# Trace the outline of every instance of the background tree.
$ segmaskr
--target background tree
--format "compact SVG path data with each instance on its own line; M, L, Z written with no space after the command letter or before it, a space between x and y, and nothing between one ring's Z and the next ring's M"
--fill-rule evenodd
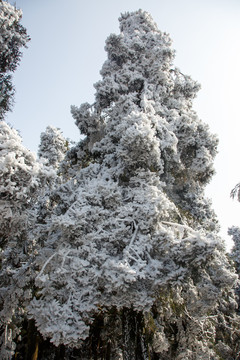
M38 230L40 234L40 225L44 226L46 219L52 208L54 201L49 200L49 193L61 183L61 177L57 175L58 162L63 156L61 151L65 150L66 141L59 130L49 127L47 133L42 134L41 149L41 154L44 161L38 160L35 155L25 148L22 144L22 140L17 131L1 120L0 125L1 142L0 151L0 185L1 195L0 206L1 210L0 221L1 226L0 235L1 266L0 275L1 290L0 299L0 311L1 319L0 324L2 339L0 357L4 359L11 359L17 344L16 353L22 358L31 359L38 345L38 335L33 322L27 317L26 308L35 291L34 280L35 275L34 260L37 250L41 244L37 244L34 239L35 233L35 223L38 222ZM56 145L54 149L52 144ZM44 154L48 159L44 158Z
M231 256L235 264L235 267L239 277L240 275L240 228L237 226L233 226L228 229L228 233L232 238L234 244L232 249L231 252ZM237 199L240 203L240 183L238 183L231 192L230 196L234 199L236 196L237 198ZM239 308L240 306L240 288L238 285L238 291L237 289L239 304Z
M234 245L232 249L231 254L235 262L236 266L237 273L240 274L240 228L236 226L232 226L228 231L228 234L232 236L232 239L234 243Z
M231 226L228 230L228 234L232 237L233 243L234 244L231 250L230 256L233 261L239 278L240 278L240 228L237 226ZM238 183L231 192L231 197L234 199L236 196L238 201L240 201L240 184ZM240 312L240 285L238 282L238 288L237 286L236 292L238 299L238 308L237 310L239 316ZM240 353L240 344L238 347L239 355Z
M39 193L43 191L47 181L51 178L52 174L48 171L38 162L33 154L23 146L21 138L17 132L2 120L0 126L0 191L1 195L0 204L0 259L1 263L0 276L1 289L0 294L0 323L3 347L1 354L1 358L11 358L12 352L14 345L12 341L19 329L25 309L25 302L29 299L31 292L31 287L28 286L32 279L32 269L30 265L30 258L34 251L34 244L29 237L29 232L34 222L35 215L33 209Z
M236 271L238 275L239 278L240 276L240 228L237 226L231 226L228 230L228 236L229 234L232 238L234 244L231 250L230 255L231 259L233 260ZM239 316L240 312L240 285L238 282L238 285L236 289L236 293L238 301L238 307L237 309L238 319L236 322L235 327L239 337L238 340L235 345L236 350L235 352L237 356L235 357L239 356L240 352L240 339L239 341L240 335L240 320ZM240 184L238 183L232 190L230 195L233 199L237 197L237 200L240 201Z
M8 2L0 0L0 5L0 73L0 120L2 120L6 112L10 110L13 102L14 88L12 82L12 78L11 73L15 71L20 61L22 55L21 48L26 46L27 43L30 39L26 32L26 30L20 23L22 15L22 11L17 9L8 3Z
M64 158L66 151L67 153L68 147L68 142L63 136L60 130L51 126L48 126L45 132L41 133L41 140L40 142L38 154L40 158L44 158L45 159L47 164L54 167L58 167L60 163Z
M65 159L65 168L69 170L65 182L52 192L54 205L44 224L36 224L36 242L44 238L34 265L39 268L35 283L38 288L37 294L29 306L29 311L42 335L49 338L57 346L62 345L79 348L74 354L77 358L114 359L218 359L223 345L228 357L231 351L224 337L219 344L216 332L220 308L236 306L233 291L236 279L226 256L223 243L217 234L218 226L209 201L204 197L204 189L213 174L213 160L216 153L217 138L209 133L208 127L200 121L192 108L192 100L199 88L198 84L173 67L174 52L168 35L160 32L149 14L140 10L133 13L125 13L120 18L120 35L110 35L106 42L108 57L101 70L102 80L96 84L96 102L92 105L85 103L78 108L72 106L72 113L78 127L86 137L68 153ZM70 350L66 348L64 355L67 359Z

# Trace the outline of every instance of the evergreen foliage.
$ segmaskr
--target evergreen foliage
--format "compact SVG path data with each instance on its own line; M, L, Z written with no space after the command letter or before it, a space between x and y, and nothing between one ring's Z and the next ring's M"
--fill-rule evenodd
M45 186L55 177L54 172L45 168L42 164L38 162L33 154L23 146L21 138L17 132L2 120L0 126L0 191L1 195L0 204L0 262L1 266L0 271L0 325L2 337L2 343L5 344L1 353L2 358L10 356L14 347L12 340L16 335L21 325L22 317L25 312L26 303L31 297L31 287L33 283L31 259L34 252L34 240L30 240L30 231L35 221L35 214L34 209L37 199L44 191Z
M22 11L17 9L8 3L8 2L0 0L0 5L0 120L2 120L6 112L10 110L13 102L14 88L12 82L12 78L11 73L15 71L20 61L22 55L21 48L26 46L27 43L30 39L26 32L26 30L20 23L22 15Z
M60 163L64 158L66 151L67 153L68 147L68 142L63 136L60 130L51 126L48 126L45 132L41 133L39 149L38 154L39 158L43 158L46 160L46 164L50 166L57 167L58 167Z
M236 271L240 279L240 228L237 226L231 226L228 230L228 234L232 237L233 243L233 247L231 251L231 257L233 260L235 265ZM240 193L239 188L240 190L240 184L238 183L231 192L231 197L233 198L237 197L237 199L240 203ZM238 298L238 313L240 310L240 284L238 284L237 292Z

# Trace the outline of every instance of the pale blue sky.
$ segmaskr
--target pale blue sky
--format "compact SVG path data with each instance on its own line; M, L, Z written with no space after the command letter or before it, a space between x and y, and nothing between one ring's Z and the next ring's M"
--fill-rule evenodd
M106 57L104 49L105 40L110 33L119 33L118 18L121 12L143 9L151 13L160 30L169 33L173 41L173 47L177 51L175 65L184 73L201 83L202 87L194 104L200 118L209 125L212 131L217 134L220 140L219 151L215 164L217 173L207 191L208 196L212 198L214 207L222 226L222 234L227 239L226 231L228 226L240 224L239 212L240 204L229 198L230 191L240 179L240 166L238 162L240 115L239 111L240 57L240 0L123 0L119 1L111 0L19 0L10 2L23 10L22 24L26 27L32 39L14 76L14 81L16 88L15 104L13 112L9 114L7 120L16 128L20 130L25 146L36 152L40 135L49 124L61 128L64 136L76 141L79 139L79 133L70 114L70 104L79 105L84 102L94 102L93 84L100 79L99 72Z

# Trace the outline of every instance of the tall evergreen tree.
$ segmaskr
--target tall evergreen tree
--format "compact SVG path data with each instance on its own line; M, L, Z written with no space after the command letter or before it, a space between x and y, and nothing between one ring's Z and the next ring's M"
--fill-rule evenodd
M238 226L232 226L228 229L228 233L232 238L233 242L233 246L231 250L231 257L233 260L235 265L236 271L240 279L240 227ZM238 183L231 192L231 196L233 199L237 197L237 199L240 203L240 183ZM239 284L237 289L238 301L238 312L240 312L240 284Z
M236 271L240 280L240 227L238 226L231 226L228 230L228 235L232 236L233 246L230 253L230 256L232 260L233 260ZM238 324L236 324L235 328L237 333L238 331L239 337L238 341L235 345L235 351L236 357L237 359L240 355L240 316L239 318L240 312L240 283L239 281L237 288L236 287L236 292L238 304L237 312L238 316ZM230 196L234 199L235 197L240 203L240 183L238 183L233 189L231 192Z
M54 175L53 171L48 171L42 164L38 162L33 154L22 145L22 140L17 131L12 128L3 121L0 121L0 191L1 195L0 202L0 290L0 326L2 350L0 352L0 357L3 359L11 358L14 348L14 344L13 340L18 332L22 321L25 310L25 306L31 297L32 278L32 269L30 263L30 259L34 252L34 243L29 236L29 232L35 221L35 213L33 209L38 197L43 191L47 181L50 182Z
M26 30L20 23L22 15L22 11L17 9L11 5L6 1L1 0L0 3L0 120L2 120L6 112L10 110L13 102L14 88L12 82L12 78L11 73L15 71L18 65L22 55L21 48L26 46L27 43L30 39L27 34Z
M231 226L228 230L228 234L232 237L233 243L233 247L231 251L231 256L235 264L236 270L238 274L239 278L240 276L240 228L237 226ZM240 183L238 183L232 190L230 195L232 199L236 198L240 203ZM240 286L238 286L238 292L239 310L240 308Z
M101 70L102 80L96 84L96 102L92 105L86 103L78 107L72 106L72 114L82 134L86 135L85 139L68 153L65 160L66 169L73 168L68 172L67 181L54 191L51 198L54 203L44 223L36 227L36 241L43 240L35 264L39 269L35 282L39 291L29 307L29 311L42 335L49 338L57 346L76 347L75 357L81 359L220 359L221 346L225 346L226 353L230 351L224 339L218 344L216 333L216 324L220 307L235 306L233 290L236 279L226 256L223 243L217 234L218 226L209 201L204 195L204 188L213 174L213 160L216 153L217 140L192 109L192 100L200 86L188 76L183 75L173 64L174 55L168 35L159 31L149 14L140 10L133 13L123 14L120 18L120 35L110 35L106 42L108 57ZM65 358L70 354L66 349Z

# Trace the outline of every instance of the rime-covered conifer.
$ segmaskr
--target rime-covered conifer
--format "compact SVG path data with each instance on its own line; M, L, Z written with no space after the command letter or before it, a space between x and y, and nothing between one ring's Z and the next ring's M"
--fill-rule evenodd
M22 140L17 131L1 120L0 125L0 192L1 196L0 201L0 260L1 264L0 271L0 320L1 342L2 348L0 354L1 359L10 359L13 353L14 345L13 340L21 327L22 317L25 312L25 307L31 296L31 289L33 277L32 272L31 261L35 245L30 236L30 232L35 222L35 216L34 207L39 195L44 193L44 188L47 182L54 177L54 172L46 169L43 165L39 163L34 155L22 145Z
M233 259L235 266L239 279L240 279L240 228L237 226L231 226L228 230L228 234L232 237L233 243L233 247L231 250L231 258ZM238 201L240 201L240 184L237 184L233 190L231 192L231 196L232 198L237 197ZM238 314L240 314L240 282L236 291L238 298ZM240 351L240 346L239 348L239 353ZM239 319L239 323L240 325L240 321Z
M54 167L58 167L60 162L64 159L65 153L67 152L68 148L68 142L63 136L60 130L51 126L48 126L45 132L41 133L41 140L40 142L38 154L40 158L44 158L46 160L46 164Z
M228 234L232 237L233 245L232 249L231 250L231 257L233 260L235 265L236 271L240 279L240 228L237 226L231 226L228 230ZM237 196L237 199L240 203L240 183L238 183L231 192L231 196L233 199ZM240 309L240 283L238 286L237 293L238 297L239 311Z
M20 23L22 15L22 11L17 9L6 1L1 0L0 3L0 120L2 120L6 112L11 109L12 101L13 103L14 88L12 81L11 73L16 70L18 64L20 60L22 55L21 48L26 46L27 42L29 41L29 37L26 32L26 30Z
M173 66L174 54L169 36L159 31L149 14L140 10L133 13L123 14L120 18L120 35L110 35L106 42L107 59L101 70L102 79L95 85L96 99L93 105L86 103L78 107L72 107L72 114L81 133L87 136L66 156L66 163L72 165L73 171L69 173L66 182L53 192L54 205L44 225L39 225L43 246L35 261L39 269L35 282L38 289L37 295L30 304L29 311L41 333L57 346L61 344L78 348L78 358L115 359L197 359L220 359L216 334L216 322L219 307L227 304L236 305L232 289L236 280L225 253L223 242L217 235L218 226L209 201L204 195L204 189L213 174L213 162L216 152L217 140L192 109L192 102L199 88L198 84Z

